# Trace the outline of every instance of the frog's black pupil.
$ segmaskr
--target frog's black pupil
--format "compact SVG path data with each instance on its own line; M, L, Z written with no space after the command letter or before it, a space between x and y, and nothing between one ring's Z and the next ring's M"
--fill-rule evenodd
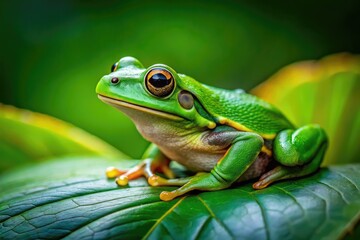
M111 83L115 84L119 82L119 79L115 77L111 79Z
M168 80L165 75L164 75L160 73L156 73L158 74L154 74L149 80L149 81L151 84L152 85L156 88L161 88L171 83L171 79Z

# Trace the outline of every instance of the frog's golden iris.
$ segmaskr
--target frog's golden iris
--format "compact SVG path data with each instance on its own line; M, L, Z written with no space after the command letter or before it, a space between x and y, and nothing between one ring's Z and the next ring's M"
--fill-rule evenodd
M114 63L111 68L111 72L113 72L117 70L118 66L118 62L116 63Z
M151 70L146 74L145 79L145 84L148 91L155 96L163 98L169 96L173 91L175 87L174 79L171 73L168 71L164 69L158 68L156 68Z

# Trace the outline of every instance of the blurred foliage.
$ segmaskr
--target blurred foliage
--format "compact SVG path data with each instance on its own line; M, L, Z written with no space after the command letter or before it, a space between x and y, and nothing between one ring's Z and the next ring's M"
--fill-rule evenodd
M121 159L127 157L106 143L82 130L60 120L45 115L32 112L5 105L0 104L0 173L13 167L34 162L38 162L47 159L63 156L75 156L79 155L86 156L103 156L107 158Z
M124 55L131 55L139 59L146 66L156 63L164 63L205 83L225 88L243 88L248 90L264 80L281 67L296 61L306 59L315 59L328 54L341 51L360 52L360 31L355 22L360 22L359 1L296 1L286 2L277 0L269 3L257 0L253 1L170 1L43 1L0 1L0 26L2 30L0 67L0 102L48 114L69 122L98 136L133 157L139 157L144 150L147 144L137 132L130 120L120 113L99 101L94 92L95 85L102 75L108 73L112 64Z
M277 106L295 125L300 126L310 123L316 123L321 125L325 129L329 139L329 148L327 151L323 165L327 165L337 163L342 163L359 162L360 150L359 146L360 138L360 61L360 56L347 54L335 54L317 61L305 61L289 65L285 67L269 79L252 90L252 93Z

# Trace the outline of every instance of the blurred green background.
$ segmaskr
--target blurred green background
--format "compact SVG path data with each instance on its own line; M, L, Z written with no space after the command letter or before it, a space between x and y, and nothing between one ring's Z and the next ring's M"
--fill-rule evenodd
M317 59L330 54L344 51L354 53L360 53L360 29L357 24L360 20L360 1L279 1L265 2L257 0L253 1L183 1L179 2L165 1L69 1L1 1L0 6L1 15L0 102L51 115L76 125L103 139L127 154L136 158L140 157L147 144L137 132L132 122L121 113L99 101L95 93L95 87L101 76L109 72L112 64L120 58L127 55L136 56L146 67L155 63L164 63L173 67L176 71L187 74L202 82L224 88L242 88L248 90L266 79L282 67L296 61L308 59Z

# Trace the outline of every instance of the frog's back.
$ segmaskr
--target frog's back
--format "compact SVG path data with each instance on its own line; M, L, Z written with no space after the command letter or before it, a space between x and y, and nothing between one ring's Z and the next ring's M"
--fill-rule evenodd
M210 110L211 114L217 117L219 122L232 126L240 130L251 131L258 133L266 138L273 138L275 134L284 129L293 128L293 126L285 116L280 111L270 104L261 99L257 98L257 97L239 90L225 90L211 87L207 87L218 94L218 99L210 98L205 101L208 103L203 103L205 108L214 110Z
M293 126L285 116L280 111L270 104L261 99L258 98L239 89L233 90L227 90L209 86L196 82L198 84L190 84L186 86L193 86L186 89L198 96L202 96L198 99L201 104L211 116L213 116L218 123L228 125L242 131L248 131L255 132L267 139L273 139L277 133L284 129L294 128Z

